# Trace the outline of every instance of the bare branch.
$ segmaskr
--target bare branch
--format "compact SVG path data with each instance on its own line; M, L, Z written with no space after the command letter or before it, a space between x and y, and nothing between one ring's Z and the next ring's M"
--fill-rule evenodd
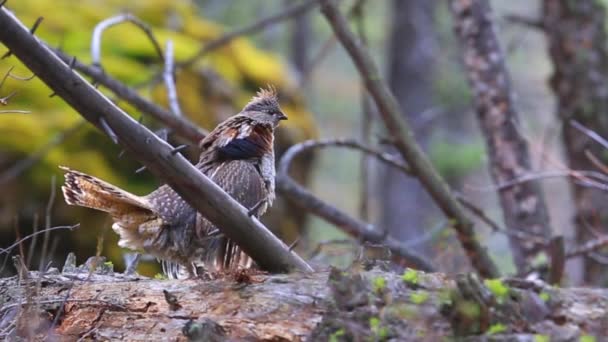
M608 141L602 137L596 132L586 127L580 123L576 120L572 119L573 120L569 120L570 125L586 135L587 136L601 145L605 148L608 149Z
M302 15L316 6L319 0L306 0L300 3L297 3L287 7L282 11L261 19L240 29L235 30L207 43L192 57L178 64L179 67L187 67L191 65L208 53L226 44L239 37L257 32L271 25L296 16Z
M370 94L373 98L386 127L394 140L396 148L425 188L448 218L453 219L458 238L474 268L484 277L497 277L499 273L495 265L484 248L480 244L475 235L472 224L466 215L461 206L451 193L445 182L438 174L415 141L413 133L408 124L401 116L401 111L396 100L381 77L379 72L368 51L362 48L360 43L349 28L347 21L337 8L334 0L321 0L323 13L332 27L336 35L350 55L363 79Z
M538 19L521 16L522 15L510 14L512 15L508 15L504 16L504 20L510 23L521 25L525 27L530 28L537 30L544 30L544 25L542 21L543 20Z
M59 226L46 228L42 230L37 231L18 240L11 245L5 248L0 248L0 254L7 254L11 252L14 248L18 246L24 242L37 236L41 234L45 234L52 231L59 230L65 230L63 229L73 230L80 227L80 224L76 224L71 226Z
M206 136L207 132L193 123L185 117L179 117L148 100L142 97L134 90L108 75L98 68L85 65L77 61L74 64L74 69L79 71L90 77L95 81L106 87L123 100L131 104L140 111L153 117L171 129L172 132L185 139L192 144L196 144ZM64 63L69 63L71 58L62 52L55 49L56 55L62 59Z
M280 162L277 172L277 189L298 205L308 210L336 226L348 234L363 241L385 245L392 251L394 255L399 256L414 267L422 270L429 271L435 269L428 260L412 251L408 246L389 236L382 231L367 223L358 220L316 197L303 187L295 182L288 174L290 164L297 155L305 151L315 148L334 146L352 148L357 149L374 156L380 160L400 169L405 172L409 170L403 164L395 161L394 157L385 153L379 152L353 140L341 139L331 139L318 141L310 140L292 146L285 152Z
M173 42L169 39L166 46L165 65L163 77L167 91L167 95L169 107L174 115L178 116L182 116L182 112L180 107L178 98L177 94L176 83L174 77L174 70L173 47Z
M154 174L173 188L183 199L215 225L229 238L237 244L264 269L275 272L282 272L292 269L307 271L313 271L311 267L293 252L256 219L249 216L246 209L237 202L184 158L181 154L172 154L173 147L163 141L116 106L81 77L74 72L24 27L10 12L2 8L0 12L0 41L5 45L29 68L54 91L85 118L99 129L103 130L100 122L102 118L116 135L122 146L129 151Z
M97 25L94 30L91 42L91 53L93 65L101 67L101 42L104 31L113 26L123 23L130 22L143 31L152 43L156 52L159 56L160 60L164 62L164 56L160 45L148 25L134 16L128 13L115 16L104 20Z

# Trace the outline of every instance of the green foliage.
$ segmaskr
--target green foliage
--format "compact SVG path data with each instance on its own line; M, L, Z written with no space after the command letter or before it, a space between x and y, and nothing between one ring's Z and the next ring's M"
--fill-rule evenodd
M346 334L345 333L344 329L340 329L336 331L329 336L329 341L332 342L338 342L340 337L342 337Z
M484 146L480 143L455 144L435 141L431 144L429 153L431 160L441 175L448 179L457 180L474 170L480 167L484 153Z
M544 301L544 302L548 302L550 299L550 294L547 292L544 291L539 294L540 299Z
M546 335L545 335L538 334L534 335L534 342L550 342L550 337Z
M401 277L403 281L410 285L418 285L419 280L418 273L416 270L411 269L407 269Z
M369 321L369 323L370 329L375 336L378 340L385 340L388 336L389 332L388 327L384 326L385 327L381 326L381 322L379 318L377 317L371 317Z
M166 275L161 273L158 273L154 275L154 279L159 280L166 280L168 279Z
M416 291L412 293L411 292L410 299L413 303L418 305L422 304L427 301L429 297L429 293L425 291Z
M374 292L378 293L385 289L386 287L386 279L380 276L373 278L373 288Z
M596 342L596 338L593 336L588 335L584 335L580 337L579 341L582 342Z
M499 303L503 303L510 291L509 287L504 284L500 279L486 279L485 278L484 283L488 288L494 295Z
M507 327L504 325L500 323L498 323L490 326L486 333L486 334L490 335L499 334L507 331Z

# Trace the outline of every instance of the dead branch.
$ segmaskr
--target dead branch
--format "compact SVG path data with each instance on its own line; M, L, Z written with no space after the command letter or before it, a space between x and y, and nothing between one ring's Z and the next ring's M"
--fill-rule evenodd
M337 8L334 0L322 0L322 11L340 41L351 57L363 79L368 90L375 102L380 115L394 142L396 147L413 172L448 218L452 219L458 238L474 268L483 276L493 278L498 276L498 270L486 251L480 244L475 235L472 222L467 217L461 206L451 193L449 188L431 164L418 145L408 124L401 116L401 111L396 100L381 77L379 72L368 51L362 48L359 42L349 28L347 21Z
M356 219L327 203L319 199L303 187L295 182L289 175L289 166L297 155L313 148L332 147L345 147L359 150L371 155L384 162L405 172L409 172L406 166L396 161L394 157L386 153L377 151L354 140L344 139L330 139L321 141L309 140L290 147L284 154L277 169L277 189L290 200L338 227L343 231L359 240L387 246L395 256L399 256L407 263L418 269L425 270L433 270L434 268L429 261L411 250L407 245L385 234L385 230L381 230L368 223Z
M261 19L251 24L244 27L228 33L218 38L207 43L193 56L182 62L177 64L178 67L187 67L193 64L202 57L208 53L226 44L239 37L246 35L255 33L269 26L280 22L303 14L312 9L318 4L319 0L308 0L291 5L287 7L282 11Z
M195 145L206 136L207 132L193 123L184 116L177 116L148 100L142 97L133 89L108 75L99 68L88 66L76 60L73 67L77 70L90 77L96 82L106 87L123 100L133 105L136 109L153 117L168 127L171 131ZM68 55L54 48L55 54L66 64L72 60Z
M173 147L161 140L145 127L139 124L110 101L64 63L49 49L34 36L5 8L0 8L0 41L31 70L53 90L86 119L99 129L103 131L102 121L115 133L119 143L159 178L171 186L186 201L222 230L225 235L234 241L264 269L275 272L282 272L292 269L311 271L310 266L294 253L289 251L286 245L278 239L258 221L247 214L247 210L232 198L191 164L180 154L172 154Z
M178 116L182 116L182 112L179 103L174 75L174 71L173 48L173 43L170 39L166 44L165 66L163 74L163 77L167 91L167 95L169 107L174 115Z
M117 25L124 23L132 23L143 31L151 42L155 50L161 61L164 62L164 55L157 39L148 25L133 15L127 13L115 16L104 20L97 25L94 29L91 44L91 53L93 65L102 68L101 59L101 46L102 36L105 31L111 27Z

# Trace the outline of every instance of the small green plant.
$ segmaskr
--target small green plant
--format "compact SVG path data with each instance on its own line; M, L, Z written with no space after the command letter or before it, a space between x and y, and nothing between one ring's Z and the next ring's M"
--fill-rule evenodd
M507 327L504 325L500 323L498 323L490 326L486 333L489 335L499 334L504 332L507 331Z
M540 299L544 301L544 302L548 302L550 299L550 294L547 292L544 291L539 294Z
M485 282L484 283L489 290L493 293L496 298L498 303L501 304L503 303L510 291L509 287L504 284L500 279L487 279L483 281Z
M380 276L379 276L373 279L373 289L376 293L380 292L386 288L386 279Z
M106 261L105 263L104 261L104 265L108 267L113 267L113 265L112 261Z
M535 336L534 334L534 342L550 342L550 340L549 336L545 335L536 334Z
M329 336L329 342L338 342L340 337L344 336L345 334L345 333L344 329L339 329L333 333Z
M579 341L582 342L596 342L596 338L594 336L588 335L582 335Z
M402 276L402 280L408 284L411 285L418 285L419 281L418 272L415 270L411 269L407 269L403 275Z
M381 327L380 325L381 323L379 318L377 317L371 317L369 321L370 329L375 336L376 336L377 340L385 340L388 336L389 331L387 327Z
M154 279L159 280L166 280L168 279L166 275L160 273L156 273L158 274L155 274Z
M428 292L424 291L417 291L415 292L414 292L410 295L410 299L413 303L418 305L422 304L428 300L429 296Z

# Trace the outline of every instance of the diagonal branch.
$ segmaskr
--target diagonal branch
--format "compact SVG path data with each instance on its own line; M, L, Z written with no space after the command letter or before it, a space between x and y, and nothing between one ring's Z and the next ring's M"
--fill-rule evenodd
M127 86L123 83L106 74L102 69L86 65L78 61L73 61L73 68L92 78L96 82L106 87L113 92L120 98L129 103L142 112L150 115L168 127L171 131L195 145L206 136L207 132L199 127L183 116L177 116L166 110L154 103L144 98L133 89ZM53 50L58 57L66 64L71 62L72 58L58 50Z
M290 147L284 154L280 162L277 172L277 184L278 190L287 196L290 200L336 226L348 234L360 240L384 245L388 247L394 255L400 257L413 267L425 271L434 271L434 267L427 259L411 250L407 245L392 237L386 235L385 232L370 224L356 219L327 203L319 199L302 186L295 182L288 174L290 164L297 155L311 149L332 146L352 148L371 155L388 164L404 172L409 173L408 167L404 165L393 156L373 149L354 140L346 139L329 139L327 140L309 140Z
M170 153L173 149L169 144L163 141L116 106L63 62L8 11L4 8L0 8L0 41L58 95L96 127L103 131L102 120L115 133L119 143L159 178L171 186L179 195L220 229L226 236L234 241L264 269L273 272L284 272L290 270L312 271L311 267L296 254L288 250L287 246L258 221L248 216L248 211L179 154Z
M307 0L300 3L293 4L282 11L263 18L249 25L226 34L205 44L195 55L181 63L177 63L179 67L186 67L191 65L208 53L224 45L241 36L259 31L273 24L297 16L302 15L316 6L319 0Z
M448 218L454 221L454 228L461 244L474 268L484 277L498 277L497 269L487 252L480 244L475 235L472 224L444 181L438 174L415 141L413 133L408 124L401 116L401 111L396 100L381 77L379 72L369 52L363 48L350 29L345 17L339 12L333 0L322 0L322 11L339 39L349 54L362 77L369 92L376 104L381 118L395 142L395 146L421 183Z

